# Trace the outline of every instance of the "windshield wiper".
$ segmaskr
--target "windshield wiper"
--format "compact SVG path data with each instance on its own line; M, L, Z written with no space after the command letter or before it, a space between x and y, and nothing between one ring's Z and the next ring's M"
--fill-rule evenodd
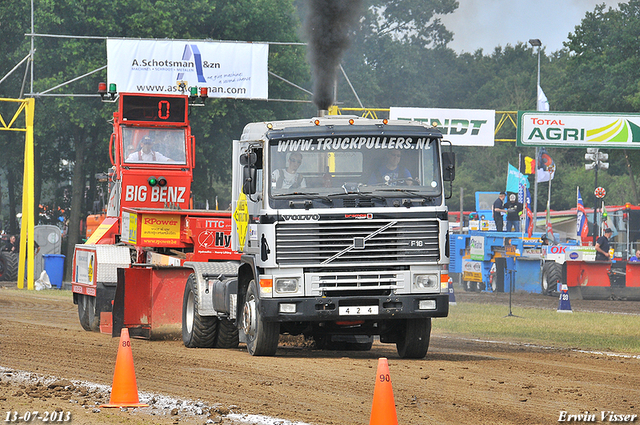
M414 196L423 200L424 201L432 201L436 196L428 196L421 193L418 189L398 188L396 187L392 188L379 188L375 191L388 192L397 192L409 195Z
M358 192L336 193L327 195L327 197L334 198L350 197L354 196L360 198L370 198L378 200L382 202L386 202L386 198L381 196L372 194L372 192L364 192L356 191Z
M331 203L333 202L331 198L320 194L316 192L291 192L293 193L271 194L272 198L280 198L299 197L303 197L313 199L319 199Z

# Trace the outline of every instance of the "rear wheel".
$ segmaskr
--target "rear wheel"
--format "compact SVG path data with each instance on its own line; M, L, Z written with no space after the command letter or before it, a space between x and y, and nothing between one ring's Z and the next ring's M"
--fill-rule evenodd
M243 330L246 336L246 343L248 352L254 356L271 356L275 354L278 344L280 327L278 322L267 322L263 320L259 310L259 303L257 286L255 280L251 280L248 287L242 314L242 322Z
M557 283L561 281L562 277L562 265L553 261L549 261L544 263L543 268L541 284L541 290L544 295L553 295L554 292L557 291Z
M182 321L182 337L184 345L189 348L210 348L215 346L219 319L215 316L201 316L199 313L199 303L196 278L194 273L189 275L186 284L183 298Z
M78 297L78 312L80 323L84 330L89 331L99 331L99 312L96 308L96 297L80 294Z
M18 269L18 255L15 253L6 251L0 252L0 281L14 281L17 279Z
M463 281L463 289L468 292L475 292L477 288L476 282L467 281Z
M423 319L406 319L404 329L401 328L400 334L397 340L396 345L398 353L401 358L405 358L420 359L425 357L427 353L430 341L431 325L431 318Z
M225 318L220 318L218 325L218 333L216 343L216 348L236 348L239 343L239 338L238 331L237 327L235 323Z

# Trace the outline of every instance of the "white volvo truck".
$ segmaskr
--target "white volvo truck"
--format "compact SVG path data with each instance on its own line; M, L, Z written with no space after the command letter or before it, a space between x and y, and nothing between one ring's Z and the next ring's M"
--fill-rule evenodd
M232 248L242 253L240 262L188 262L184 265L193 269L184 291L182 330L184 344L189 347L229 347L245 341L251 355L275 355L280 334L303 335L313 339L319 348L370 349L374 334L384 343L395 343L401 358L423 358L429 347L432 318L448 316L448 212L445 202L452 190L443 183L454 179L454 155L449 145L443 153L441 132L419 122L374 120L350 116L324 116L309 119L253 123L246 125L241 138L233 144L233 213Z

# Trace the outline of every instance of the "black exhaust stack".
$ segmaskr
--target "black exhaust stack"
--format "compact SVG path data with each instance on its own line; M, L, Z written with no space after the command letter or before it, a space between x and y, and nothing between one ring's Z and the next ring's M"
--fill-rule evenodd
M324 116L334 101L334 88L338 68L343 55L350 43L349 35L359 16L362 0L308 0L308 13L305 24L305 32L308 39L309 47L308 55L314 81L313 88L313 100L319 111L319 116Z

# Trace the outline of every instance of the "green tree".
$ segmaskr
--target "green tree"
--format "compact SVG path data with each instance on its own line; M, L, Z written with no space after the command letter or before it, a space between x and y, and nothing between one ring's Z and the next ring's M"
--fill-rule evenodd
M582 22L569 36L565 46L569 51L563 80L558 91L558 104L563 110L606 112L640 112L640 53L637 47L640 36L640 0L631 0L626 3L619 3L619 9L606 8L604 4L597 6L593 12L588 12ZM608 171L600 171L598 183L608 189L607 201L619 204L630 200L637 205L640 201L636 185L635 171L640 165L640 152L636 150L615 150L609 152L611 165ZM615 182L626 174L629 178L625 183L631 190L617 190ZM594 204L593 191L589 191L585 201ZM609 184L608 177L614 178Z
M66 0L56 1L43 0L35 2L35 32L42 34L65 34L68 38L38 37L35 41L36 47L34 92L39 93L105 65L105 41L81 38L87 36L147 38L236 40L297 42L298 20L291 0L243 0L231 3L219 0L197 0L187 3L177 0L116 0L112 2L93 0L74 1ZM40 183L37 200L42 187L48 187L47 198L52 193L59 195L55 202L64 206L63 189L71 189L67 258L72 258L74 244L80 241L80 222L92 207L92 193L96 192L94 174L110 167L108 151L110 128L108 122L116 104L103 105L97 97L38 97L36 103L36 182ZM239 137L244 125L249 121L289 117L298 114L301 104L210 99L205 107L192 114L191 121L198 146L194 187L196 196L203 202L221 196L223 208L230 198L230 164L231 140ZM29 41L23 37L30 29L28 4L18 0L7 0L0 11L0 46L8 61L2 61L0 71L7 71L29 52ZM270 52L269 69L303 86L308 85L309 79L302 49L289 46L275 46ZM106 80L106 71L101 71L50 92L54 95L71 92L89 94L96 92L98 82ZM299 95L289 86L274 80L270 85L270 97L288 99ZM1 90L18 94L22 75L15 75L0 86ZM0 166L13 167L10 176L21 176L21 160L12 164L8 154L0 159ZM3 137L0 142L9 147L9 138Z

